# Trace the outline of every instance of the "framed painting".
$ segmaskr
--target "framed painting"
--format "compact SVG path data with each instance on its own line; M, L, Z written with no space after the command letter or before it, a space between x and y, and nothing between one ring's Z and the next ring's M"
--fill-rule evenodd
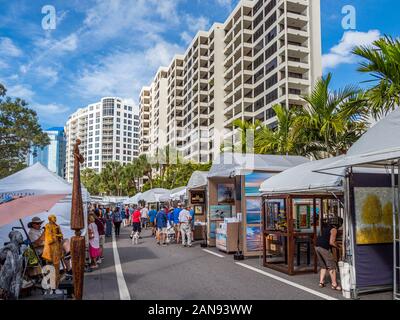
M218 204L234 204L234 185L232 184L218 184L217 187L218 200Z

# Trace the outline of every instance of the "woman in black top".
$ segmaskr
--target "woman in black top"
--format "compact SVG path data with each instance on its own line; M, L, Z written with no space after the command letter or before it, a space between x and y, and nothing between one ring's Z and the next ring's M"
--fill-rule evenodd
M335 260L331 251L331 247L335 247L338 248L337 241L336 243L338 229L342 222L340 221L336 224L331 224L323 226L321 235L317 238L315 250L321 270L320 271L320 280L319 284L320 288L325 287L325 276L328 269L331 280L332 286L331 284L332 289L340 291L342 290L341 286L337 284L337 264ZM339 220L343 220L340 217Z

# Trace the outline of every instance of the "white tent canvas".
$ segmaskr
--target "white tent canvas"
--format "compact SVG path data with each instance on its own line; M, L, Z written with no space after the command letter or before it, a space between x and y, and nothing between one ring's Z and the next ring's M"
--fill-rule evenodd
M329 172L332 174L320 174L313 171L330 164L343 158L343 157L330 158L322 160L308 162L303 164L286 170L268 179L261 184L260 188L260 192L264 194L275 194L279 193L283 194L298 193L300 192L305 193L311 193L343 191L343 181L344 169L336 169Z
M207 177L209 172L207 171L194 171L191 176L188 182L187 187L188 190L197 188L206 187L207 183Z
M73 237L74 233L70 228L71 201L72 189L72 185L60 177L55 174L39 163L33 165L5 178L0 181L0 198L7 195L16 196L38 195L51 194L68 194L68 196L61 200L48 212L44 212L36 215L46 222L50 213L57 215L57 222L61 228L65 238ZM16 222L0 227L0 246L9 241L8 235L13 227L20 227L20 223L17 219ZM87 215L86 205L90 200L90 196L86 189L82 187L82 193L84 205L85 217L85 225L86 227ZM22 219L25 226L31 221L32 216ZM83 231L85 234L86 228Z
M320 169L322 171L328 170L334 168L356 166L360 166L373 163L388 164L391 160L400 158L400 109L398 108L368 130L348 151L345 157Z
M160 197L164 195L168 195L170 191L171 190L160 188L154 188L143 193L139 198L140 201L144 201L147 203L153 203L160 202Z
M213 164L208 175L208 178L217 177L229 177L239 175L244 175L252 172L253 171L261 171L280 172L292 167L302 164L309 161L307 158L299 156L266 155L230 153L223 153L218 155Z

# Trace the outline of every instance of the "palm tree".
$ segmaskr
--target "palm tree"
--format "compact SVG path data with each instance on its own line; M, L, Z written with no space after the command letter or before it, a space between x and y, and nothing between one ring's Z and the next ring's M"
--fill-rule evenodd
M266 154L297 154L301 144L299 133L299 130L294 126L297 112L293 109L288 109L280 105L275 105L273 108L277 118L277 126L274 130L264 125L256 131L255 140L255 153Z
M334 91L329 89L332 78L332 74L329 73L326 77L319 79L316 84L311 93L303 98L308 104L305 108L301 110L295 121L295 127L301 131L301 135L305 143L304 154L313 154L316 158L328 156L335 156L342 153L344 145L349 145L355 142L355 138L365 130L365 124L363 125L365 118L365 109L363 96L361 90L354 86L349 85L340 90ZM346 137L350 139L346 142L340 141ZM354 132L349 135L349 130ZM338 145L343 145L339 150Z
M241 153L247 153L250 146L248 145L249 133L253 132L253 133L262 126L262 124L259 120L255 120L254 123L249 121L245 121L240 119L235 119L232 124L235 129L235 127L240 131L241 137L240 142L239 149ZM235 151L235 146L232 146L232 151Z
M376 119L383 115L385 115L400 104L400 40L389 37L384 37L374 42L372 46L364 46L356 47L353 51L354 54L367 60L361 62L358 71L371 74L373 79L368 82L377 82L376 85L367 91L367 100L371 108L371 112Z

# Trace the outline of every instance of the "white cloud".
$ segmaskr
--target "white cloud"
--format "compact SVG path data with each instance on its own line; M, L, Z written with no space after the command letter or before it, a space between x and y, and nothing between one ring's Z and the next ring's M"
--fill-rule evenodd
M9 67L7 63L1 60L0 61L0 69L4 69Z
M200 30L207 31L209 28L210 23L209 19L203 16L197 17L195 17L191 15L187 15L186 18L187 25L190 31L197 32Z
M16 98L20 98L26 100L27 102L32 101L32 100L35 95L35 94L31 89L30 87L22 85L23 84L16 84L18 85L14 85L7 87L7 94L12 97Z
M217 3L221 6L231 8L232 6L232 1L234 0L217 0Z
M193 35L192 37L188 32L185 31L180 34L181 39L183 40L185 44L189 45L193 39Z
M154 72L161 66L168 66L175 54L183 52L183 49L177 45L168 43L160 40L158 43L144 51L118 51L106 56L100 58L97 64L86 67L77 78L76 84L73 87L74 92L78 95L86 98L97 99L104 96L118 96L126 99L130 98L136 100L143 84L148 83L154 75Z
M44 66L40 65L35 69L35 73L40 77L45 79L43 80L46 80L46 85L48 85L50 86L55 84L58 80L58 72L56 69L49 66Z
M65 113L65 112L69 111L69 108L65 106L57 104L44 104L32 103L32 108L41 114L52 115L57 115L61 113Z
M16 46L10 38L4 37L0 37L0 56L19 57L22 55L22 51Z
M378 30L371 30L367 32L349 31L345 32L341 40L338 44L331 48L329 53L322 55L322 65L324 70L328 69L332 69L336 67L341 64L351 64L357 62L357 57L352 54L352 50L357 46L363 46L372 44L375 40L379 39L381 35Z

